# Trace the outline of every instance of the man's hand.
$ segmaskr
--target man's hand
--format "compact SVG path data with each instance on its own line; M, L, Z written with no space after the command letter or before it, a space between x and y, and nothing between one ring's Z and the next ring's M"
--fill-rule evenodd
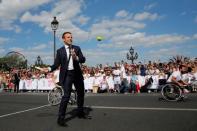
M37 69L43 72L48 73L49 71L50 70L46 67L44 68L38 67L34 67Z
M48 71L50 70L46 67L41 69L46 73L50 72Z
M78 56L76 54L74 49L72 49L71 52L72 57L74 60L78 60Z

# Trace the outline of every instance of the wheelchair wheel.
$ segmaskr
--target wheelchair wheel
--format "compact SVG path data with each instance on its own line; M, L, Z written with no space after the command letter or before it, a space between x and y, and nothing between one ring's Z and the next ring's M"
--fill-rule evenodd
M180 87L180 86L177 85L172 83L167 83L169 84L165 84L162 88L161 93L163 98L168 101L176 101L180 100L182 95L182 91Z
M77 100L77 98L76 91L72 91L70 96L69 103L69 104L74 105L72 104L76 104Z
M53 88L48 94L48 101L50 105L54 106L60 104L62 97L64 94L64 92L62 88L60 87L62 86L57 86Z

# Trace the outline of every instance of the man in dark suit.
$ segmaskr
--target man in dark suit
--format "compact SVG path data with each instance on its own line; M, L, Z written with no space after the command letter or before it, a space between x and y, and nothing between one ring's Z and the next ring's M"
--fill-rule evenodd
M64 32L62 36L62 38L64 42L64 46L57 50L57 53L54 64L48 68L44 68L45 73L46 72L50 71L51 72L55 70L60 66L60 70L59 81L60 85L63 87L64 91L64 95L62 98L59 108L59 110L57 122L60 126L64 126L65 124L65 122L64 122L67 106L71 94L72 86L73 83L75 87L77 92L77 101L78 111L77 116L80 118L84 118L86 117L83 109L84 101L84 84L82 71L80 67L80 64L85 62L85 60L86 60L81 51L80 47L75 45L72 45L72 34L69 32Z
M15 70L13 75L14 79L14 92L18 93L19 91L19 81L20 83L19 73L16 71Z

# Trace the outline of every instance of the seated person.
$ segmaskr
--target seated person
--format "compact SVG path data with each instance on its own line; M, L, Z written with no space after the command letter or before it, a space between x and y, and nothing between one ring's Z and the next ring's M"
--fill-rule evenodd
M127 79L123 79L121 82L120 89L120 93L125 93L129 92L130 87L129 83Z
M187 67L186 69L186 66L182 65L179 65L179 67L175 69L168 79L167 82L171 82L176 84L185 89L182 90L186 93L190 92L188 91L190 90L188 90L185 88L184 88L187 84L188 86L188 83L182 80L182 73L186 71Z
M137 87L138 81L137 72L135 71L133 71L131 77L130 84L131 92L133 93L137 93Z
M109 88L107 80L105 75L104 74L102 81L101 79L100 87L98 89L98 93L103 93L108 92L108 88Z
M120 89L121 79L120 75L121 77L121 72L119 67L117 66L116 66L112 73L114 77L114 91L120 93Z

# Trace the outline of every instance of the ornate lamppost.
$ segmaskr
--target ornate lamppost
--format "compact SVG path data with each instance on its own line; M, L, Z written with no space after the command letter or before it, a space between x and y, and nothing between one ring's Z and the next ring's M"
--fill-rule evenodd
M134 54L134 49L132 48L132 46L130 47L130 49L129 49L129 53L127 53L127 58L128 60L131 60L132 63L132 65L134 60L136 60L138 58L138 53L137 52ZM129 54L129 53L131 53Z
M51 27L54 32L54 60L55 62L56 52L56 48L55 37L56 31L58 27L59 23L56 19L56 17L54 17L53 21L51 23Z
M35 64L36 66L40 66L43 65L43 61L42 61L40 56L38 56L36 61Z

